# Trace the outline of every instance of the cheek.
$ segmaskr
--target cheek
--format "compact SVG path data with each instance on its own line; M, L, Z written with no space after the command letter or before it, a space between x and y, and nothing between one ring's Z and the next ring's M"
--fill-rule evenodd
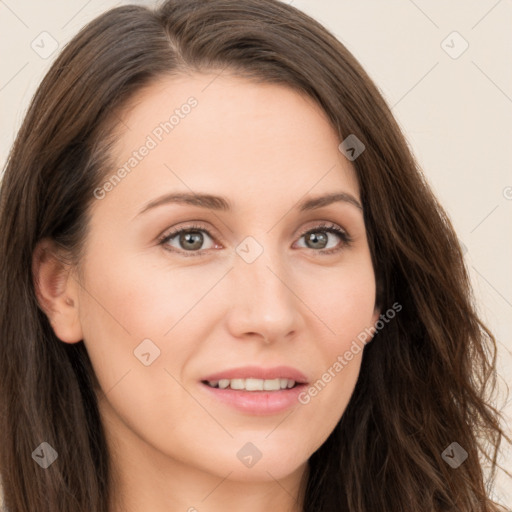
M88 290L85 299L88 304L93 299L92 310L101 317L107 315L106 320L117 330L121 326L122 337L131 336L132 340L155 337L160 339L194 308L200 303L202 299L223 274L225 269L201 271L169 264L162 258L156 262L143 254L129 256L118 255L115 266L100 258L90 262L86 279ZM109 268L107 272L101 269Z
M353 392L358 378L365 344L371 340L371 328L376 318L375 305L375 294L376 290L373 270L369 260L362 260L356 265L348 266L332 273L329 279L320 279L316 275L316 282L320 285L309 288L309 294L304 294L306 303L315 305L314 311L322 325L318 330L318 335L315 341L315 351L318 357L316 366L319 370L310 386L303 392L299 399L309 426L321 444L332 431L341 418Z
M133 383L133 391L128 392L131 404L143 397L148 404L147 397L152 396L164 403L171 403L170 396L158 397L159 391L172 389L176 393L175 384L166 369L181 382L189 360L197 353L200 342L207 334L203 329L213 323L211 316L214 312L212 298L206 297L209 291L225 273L225 267L200 272L198 268L179 268L161 260L156 264L142 255L125 256L121 250L114 256L110 250L108 259L98 252L88 260L84 277L84 292L80 298L80 312L85 344L102 389L106 393L115 387L121 389L120 381ZM155 411L161 416L163 409L153 407ZM174 410L182 405L173 402ZM109 261L115 261L116 265L109 265ZM137 412L141 407L133 407Z
M121 251L114 255L112 250L108 252L108 259L104 253L96 251L95 256L88 259L80 301L80 316L84 337L84 341L101 385L104 391L111 389L128 372L135 372L146 368L136 354L137 349L144 341L147 347L152 359L163 349L162 342L164 336L185 312L183 305L184 297L173 290L174 286L188 293L192 293L180 283L165 281L161 270L141 265L141 260L122 256ZM143 340L152 340L154 346L149 343Z
M311 308L325 328L326 335L324 340L323 351L331 356L346 348L347 344L362 331L372 325L376 319L375 315L376 283L369 255L350 262L346 265L336 269L328 269L309 276L307 282L303 281L303 291L304 301L311 304Z

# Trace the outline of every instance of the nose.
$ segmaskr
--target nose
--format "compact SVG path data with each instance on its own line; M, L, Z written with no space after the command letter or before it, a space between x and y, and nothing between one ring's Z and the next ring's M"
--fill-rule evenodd
M293 280L291 272L287 270L282 262L278 262L278 257L268 257L265 252L254 261L249 263L242 258L237 257L232 271L228 274L230 295L227 304L226 322L229 332L237 339L258 339L268 344L284 340L289 340L300 329L301 315L300 308L302 303L294 292Z

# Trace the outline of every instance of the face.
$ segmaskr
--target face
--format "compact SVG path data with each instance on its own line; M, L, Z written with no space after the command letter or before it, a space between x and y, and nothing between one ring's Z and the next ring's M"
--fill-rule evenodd
M343 365L340 360L360 333L379 318L375 306L375 278L366 235L358 183L351 163L337 150L340 141L320 108L311 100L283 86L257 84L232 76L203 74L162 80L141 92L122 116L118 143L113 154L116 165L96 191L77 295L80 330L102 390L101 412L112 439L129 439L133 446L160 461L172 461L196 470L241 481L278 479L297 471L327 438L343 414L358 378L362 350ZM337 201L307 201L338 193ZM193 199L171 201L170 195L189 194ZM222 196L218 199L198 199L199 195Z

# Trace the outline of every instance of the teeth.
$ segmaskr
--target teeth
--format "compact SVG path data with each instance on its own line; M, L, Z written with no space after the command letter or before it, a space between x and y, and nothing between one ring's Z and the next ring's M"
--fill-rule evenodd
M295 381L286 378L266 379L246 378L248 379L221 379L217 381L208 381L208 385L211 387L223 389L230 388L234 390L259 391L277 391L281 389L289 389L295 386Z
M218 387L222 389L224 389L228 387L230 383L230 380L228 379L221 379L218 383ZM212 385L212 383L209 384ZM213 387L215 387L214 385Z
M244 381L243 379L233 379L230 381L230 385L231 389L238 390L244 389L245 386Z
M256 391L260 390L261 392L264 388L264 384L265 384L273 381L264 381L260 379L249 378L245 380L245 389L249 391ZM278 384L277 388L269 388L265 387L266 390L271 389L279 389L279 385ZM239 389L243 389L243 383Z
M281 379L277 378L275 379L262 381L263 385L263 390L268 390L272 391L273 390L277 390L281 389L280 384L280 380Z

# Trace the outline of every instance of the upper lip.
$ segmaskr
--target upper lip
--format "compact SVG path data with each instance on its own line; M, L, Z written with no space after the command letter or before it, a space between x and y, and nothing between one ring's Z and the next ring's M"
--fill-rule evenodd
M201 380L208 381L217 381L223 379L242 379L253 378L267 380L279 378L284 378L295 381L297 383L303 384L307 383L307 378L302 372L295 368L288 366L277 366L268 368L255 366L246 366L242 367L238 367L225 370L209 375Z

